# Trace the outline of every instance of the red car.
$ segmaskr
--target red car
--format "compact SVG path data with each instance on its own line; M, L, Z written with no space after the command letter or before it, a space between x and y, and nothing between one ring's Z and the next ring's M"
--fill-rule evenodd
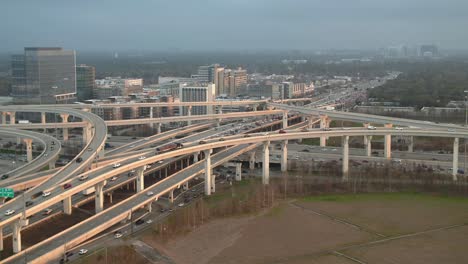
M65 184L64 183L63 188L66 189L71 188L73 186L69 183Z
M288 133L286 131L282 129L283 130L279 130L279 134L283 134Z

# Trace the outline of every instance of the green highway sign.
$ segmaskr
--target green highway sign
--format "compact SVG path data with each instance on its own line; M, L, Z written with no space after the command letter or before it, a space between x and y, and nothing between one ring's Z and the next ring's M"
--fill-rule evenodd
M0 188L0 197L6 197L13 198L14 196L14 190L11 188Z

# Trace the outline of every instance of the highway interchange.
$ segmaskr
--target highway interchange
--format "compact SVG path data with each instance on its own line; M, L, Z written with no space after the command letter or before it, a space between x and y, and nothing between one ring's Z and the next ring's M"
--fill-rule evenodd
M285 144L289 141L312 138L338 137L342 138L379 136L430 137L452 138L457 149L452 158L445 156L439 160L451 164L455 169L459 167L458 154L458 141L468 136L466 128L450 124L437 124L428 122L327 110L262 101L251 103L256 105L265 104L272 110L202 116L177 117L176 122L182 121L205 120L201 123L172 130L134 141L104 153L104 147L107 137L107 127L110 123L104 121L95 115L78 109L80 105L69 108L61 106L52 110L37 106L18 106L0 107L0 111L33 112L52 112L80 117L80 122L68 122L66 127L73 127L74 123L79 123L78 127L84 127L83 132L85 146L81 152L65 166L50 172L34 174L34 177L42 176L41 180L35 182L36 186L26 191L19 197L5 203L1 210L15 210L11 215L3 215L0 219L0 225L3 229L2 236L12 234L14 239L20 242L13 248L19 253L5 259L5 263L21 263L21 253L27 253L29 263L43 263L60 257L63 253L127 218L135 211L149 206L160 198L181 187L195 177L202 175L211 180L205 181L205 194L215 190L211 169L259 148L263 150L262 163L270 164L269 143L274 142ZM24 226L33 224L41 219L41 212L48 208L56 212L61 210L70 215L73 207L91 199L96 199L96 214L89 218L33 246L22 250L20 233ZM284 126L284 132L264 132L245 134L254 127L246 125L259 116L283 116L280 120L273 122ZM137 192L129 198L108 208L103 206L104 194L131 182L135 182ZM313 124L325 117L334 120L341 120L364 124L385 125L374 129L364 128L312 128ZM363 159L372 159L376 157L365 157L364 151L350 149L346 146L325 155L341 156L343 160L343 170L346 172L348 160L359 156ZM179 162L181 165L176 172L149 186L144 186L144 176L159 172L159 177L164 169ZM2 184L21 186L21 181L32 181L30 172L38 169L34 161L25 166L30 171L20 174L25 178L20 177L6 181ZM300 126L288 128L287 121L290 114L304 116L305 121ZM160 119L151 118L132 121L125 120L126 124L163 123L167 121ZM177 143L183 144L182 148L176 148L166 152L156 153L154 148ZM11 131L21 131L26 139L35 137L24 130L14 130L9 129L18 125L2 125L0 133ZM272 156L280 156L280 162L287 162L287 147L278 151L272 148ZM42 134L44 138L34 138L46 146L44 150L49 150L54 139ZM423 154L396 155L400 158L408 158L418 160ZM268 183L269 169L264 169L262 173L264 183ZM90 196L81 193L88 188L95 188L96 192ZM322 155L310 148L309 153L299 155ZM47 127L51 124L36 124L30 128ZM44 159L44 152L34 160ZM55 158L56 154L48 153L47 157ZM25 201L33 202L25 208ZM149 107L161 107L152 103ZM83 162L75 162L79 156ZM383 160L390 158L384 155Z

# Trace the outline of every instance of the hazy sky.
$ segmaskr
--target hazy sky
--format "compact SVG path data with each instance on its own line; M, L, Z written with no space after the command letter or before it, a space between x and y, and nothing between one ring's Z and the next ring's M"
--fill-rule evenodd
M19 51L25 46L60 46L80 50L169 50L174 49L197 50L214 50L303 49L309 50L334 48L373 49L391 45L433 43L449 49L468 49L468 0L164 0L2 0L0 4L0 51Z

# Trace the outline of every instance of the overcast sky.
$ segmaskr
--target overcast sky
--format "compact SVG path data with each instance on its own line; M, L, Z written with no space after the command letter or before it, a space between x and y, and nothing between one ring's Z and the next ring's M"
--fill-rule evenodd
M311 50L318 49L374 49L391 45L433 43L445 49L466 49L468 45L468 0L164 0L6 0L0 0L0 51L19 51L25 46L61 46L72 49L83 50L169 50L173 49L196 50L230 50L291 49Z

